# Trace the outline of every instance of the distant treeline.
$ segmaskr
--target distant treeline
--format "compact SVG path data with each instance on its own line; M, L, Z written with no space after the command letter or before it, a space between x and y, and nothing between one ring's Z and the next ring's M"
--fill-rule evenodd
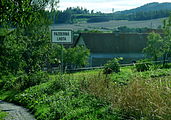
M171 10L160 10L156 11L153 11L139 12L132 13L128 14L124 14L120 13L114 14L114 19L120 20L124 20L122 19L127 20L131 20L129 21L138 20L147 20L161 18L168 17L170 15L171 11Z
M141 11L132 13L125 13L121 12L111 13L110 14L108 13L94 12L93 10L89 11L90 10L84 9L79 7L75 8L70 7L63 11L60 11L48 12L49 17L54 24L68 23L72 24L73 23L77 23L82 21L90 23L99 22L103 22L113 20L130 20L128 21L147 20L154 19L168 17L170 14L171 10L167 9L163 9L152 11L144 11L146 12Z

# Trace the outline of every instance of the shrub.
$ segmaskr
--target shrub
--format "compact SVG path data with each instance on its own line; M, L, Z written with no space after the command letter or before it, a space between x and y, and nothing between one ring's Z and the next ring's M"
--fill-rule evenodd
M119 61L123 59L121 58L114 58L114 59L107 62L104 66L104 68L103 73L106 74L111 74L113 72L117 73L120 72L120 66Z
M38 85L42 83L47 82L49 79L49 77L47 73L39 71L39 72L28 74L22 74L16 77L11 75L5 76L4 76L0 82L0 86L4 87L3 88L3 89L8 90L12 89L19 90L23 90L32 86Z
M150 63L150 61L146 59L142 60L140 60L136 63L135 67L138 72L146 71L150 69L150 65L151 67L152 63Z
M0 87L1 87L6 90L12 89L14 86L15 77L11 74L7 75L9 76L2 76L0 83Z

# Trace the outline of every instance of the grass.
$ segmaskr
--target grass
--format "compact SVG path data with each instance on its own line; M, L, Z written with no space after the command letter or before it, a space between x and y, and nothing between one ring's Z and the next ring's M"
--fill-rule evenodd
M153 71L140 72L136 72L127 68L123 68L124 73L109 75L110 76L99 75L95 76L88 80L87 78L88 82L82 86L82 89L95 96L111 103L112 108L115 109L120 110L122 118L122 119L149 120L170 120L171 118L171 78L170 74L171 70L169 69L160 69Z
M63 76L62 79L58 76L55 77L55 79L45 83L32 87L27 89L23 92L14 96L13 101L14 102L18 104L22 105L28 108L33 111L36 117L36 119L41 120L55 120L60 119L64 120L83 119L102 120L106 118L109 119L119 119L119 114L112 110L109 103L101 100L97 98L96 97L86 93L87 92L80 91L80 84L78 80L77 79L76 81L72 75L70 76Z
M133 119L138 120L171 120L171 79L170 72L171 74L171 69L161 69L153 70L142 72L137 72L133 66L128 67L122 67L121 72L108 75L102 74L102 69L89 71L85 71L71 74L66 74L62 76L58 75L50 75L50 80L44 83L30 87L23 91L14 92L13 90L1 90L0 92L1 96L0 99L11 101L26 107L30 109L35 115L37 120L59 120L57 119L66 120L86 119L89 120L104 120L102 119L111 120Z
M1 109L0 111L0 120L5 120L5 118L7 115L7 113L2 111Z

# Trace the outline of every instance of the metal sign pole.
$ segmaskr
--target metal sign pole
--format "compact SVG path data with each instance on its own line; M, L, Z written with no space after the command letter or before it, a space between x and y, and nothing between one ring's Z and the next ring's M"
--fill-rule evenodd
M63 42L61 45L61 74L63 74Z

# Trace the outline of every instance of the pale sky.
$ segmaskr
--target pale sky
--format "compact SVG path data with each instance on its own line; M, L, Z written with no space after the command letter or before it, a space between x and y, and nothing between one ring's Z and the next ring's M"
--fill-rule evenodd
M58 3L59 7L58 9L60 10L64 10L68 7L75 7L79 6L85 8L89 10L94 10L95 12L100 11L106 13L110 13L112 12L112 8L114 8L115 11L119 11L126 10L134 8L139 7L147 3L156 2L162 3L163 2L171 2L171 0L60 0L59 5Z

